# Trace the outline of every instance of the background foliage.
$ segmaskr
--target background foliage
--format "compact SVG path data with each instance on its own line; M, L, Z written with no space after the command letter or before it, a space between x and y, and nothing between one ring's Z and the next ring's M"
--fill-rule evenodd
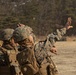
M71 16L72 18L72 24L74 27L73 29L69 30L67 34L70 35L76 35L76 25L75 27L76 21L76 0L0 0L0 29L7 28L16 28L16 26L18 23L22 23L31 27L32 27L35 33L35 34L40 35L47 35L47 34L52 32L53 31L57 28L60 28L64 26L66 22L68 17Z

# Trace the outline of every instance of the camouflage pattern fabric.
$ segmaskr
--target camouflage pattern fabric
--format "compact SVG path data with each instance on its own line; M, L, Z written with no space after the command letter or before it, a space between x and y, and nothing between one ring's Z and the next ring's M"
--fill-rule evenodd
M42 62L47 56L46 52L43 47L44 47L44 42L41 41L35 45L35 54L38 64L41 64Z
M4 56L3 54L4 59L2 60L6 62L3 62L3 64L8 63L6 65L0 66L3 68L4 66L4 68L7 66L10 73L10 74L7 75L11 75L23 75L18 73L21 73L21 71L19 67L19 65L16 59L16 53L17 53L12 44L13 44L12 41L9 41L13 39L12 37L14 30L12 29L4 29L2 32L2 36L3 44L1 48L0 46L2 53L3 51ZM5 75L6 75L6 71L5 73L6 69L5 68L5 70L4 69L2 75L4 74ZM1 73L0 72L0 74L1 74Z
M33 31L31 27L27 26L25 26L26 30L30 33L34 32Z
M13 50L9 50L6 52L8 52L10 64L9 67L10 65L10 69L11 73L10 71L11 75L23 75L20 68L18 61L16 58L17 54L17 51Z
M25 25L25 29L33 36L34 42L36 41L36 37L34 33L33 34L33 29L30 27Z
M45 63L44 61L43 65L42 63L40 69L41 75L58 75L58 71L57 70L53 64L54 63L50 63L46 61Z
M55 30L57 31L52 33L47 36L47 40L49 40L52 46L53 45L54 47L55 42L61 39L64 34L66 34L66 28L61 28L63 29L58 30L60 29Z
M22 51L17 55L17 59L20 65L21 65L21 69L24 75L33 75L37 73L38 69L36 60L34 55L34 51L33 48L24 48L26 49Z
M33 36L34 42L36 41L36 37L34 33L33 32L32 28L28 26L25 26L25 29Z
M7 28L9 29L4 29L1 34L1 39L4 40L10 40L10 38L11 38L14 31L14 29Z
M10 70L9 65L9 61L7 53L6 54L5 50L3 50L0 46L0 75L10 75Z
M13 35L15 42L18 42L23 40L27 38L28 38L28 37L30 34L28 30L23 26L21 27L17 27L14 32Z
M17 59L21 67L21 70L24 75L33 75L37 73L38 72L38 68L37 64L34 54L33 44L32 47L27 46L32 43L29 39L29 35L31 35L29 31L24 27L22 26L23 27L19 27L15 29L13 36L15 40L15 41L20 43L21 41L21 43L26 42L22 45L23 44L19 44L24 47L21 49L24 49L20 51L17 55ZM28 44L27 45L27 43L28 43Z
M52 61L52 59L51 59L51 52L50 51L51 49L54 45L57 40L60 40L62 37L66 33L66 28L62 28L62 29L56 31L57 31L48 35L45 41L39 42L37 44L35 44L35 56L36 56L37 61L39 64L41 66L40 71L42 73L42 75L58 75L58 71L57 71L56 67L53 61ZM50 59L48 60L48 57L50 57ZM49 65L52 65L52 66L49 66ZM43 61L46 60L45 62ZM49 69L48 66L49 66ZM51 61L49 62L49 61ZM43 64L43 63L45 63ZM41 61L41 62L40 61ZM39 62L40 62L40 63ZM52 68L53 67L53 68Z
M9 72L11 73L7 75L17 75L15 74L19 75L23 75L21 71L17 60L16 59L17 52L13 49L12 50L8 50L11 48L7 49L2 47L0 47L1 52L2 51L1 55L5 58L2 58L3 62L2 64L4 65L2 66L3 65L0 66L5 68L7 65L8 69ZM6 69L2 71L4 72L2 74L6 75L4 74L6 74ZM3 52L3 56L2 54ZM8 48L8 47L7 46L7 48ZM1 74L1 73L0 72L0 74Z
M44 45L44 44L39 42L40 43L37 43L35 47L36 51L35 49L35 54L37 61L40 66L40 71L41 75L58 75L58 72L56 67L54 63L51 58L51 52L50 51L45 49L44 47L43 49ZM48 60L48 57L50 57L50 60Z
M19 27L23 27L30 33L34 32L33 31L32 28L26 25L20 23L16 26Z
M28 26L23 24L19 24L20 26L18 27L21 27L25 29L26 29L26 32L27 30L29 34L33 36L34 42L36 41L36 37L34 33L33 34L33 29L32 28Z
M1 47L0 48L0 66L4 66L8 65L8 55L7 55L5 51L4 53Z

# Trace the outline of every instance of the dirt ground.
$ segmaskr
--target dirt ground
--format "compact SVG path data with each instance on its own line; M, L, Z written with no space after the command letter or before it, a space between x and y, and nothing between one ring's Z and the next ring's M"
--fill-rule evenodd
M74 42L70 41L72 42L68 41L70 42L56 42L56 46L58 50L57 54L58 53L59 54L55 55L53 53L52 58L53 60L57 66L58 72L59 70L59 75L76 75L76 41Z

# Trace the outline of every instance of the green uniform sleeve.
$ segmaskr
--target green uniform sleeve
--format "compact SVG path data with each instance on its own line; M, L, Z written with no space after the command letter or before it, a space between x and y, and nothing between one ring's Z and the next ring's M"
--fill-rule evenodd
M55 42L61 39L64 34L66 34L66 28L62 28L63 29L58 30L60 29L57 29L56 32L54 32L48 35L47 38L51 43L53 46Z
M60 29L57 29L56 32L54 32L48 35L46 39L44 41L40 42L38 42L35 46L35 51L37 58L43 58L43 56L46 56L45 50L47 52L48 56L51 56L51 52L50 51L53 46L54 46L55 42L61 39L64 34L66 34L66 28L62 28L63 29L58 30ZM42 49L42 53L41 51ZM40 55L39 56L39 54L40 54ZM38 55L38 56L37 57L37 55Z

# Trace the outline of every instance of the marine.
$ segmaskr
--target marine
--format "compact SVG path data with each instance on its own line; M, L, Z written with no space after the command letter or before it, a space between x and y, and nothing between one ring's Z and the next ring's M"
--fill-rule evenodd
M66 31L71 28L73 27L69 25L71 24L69 23L67 23L71 20L68 20L66 24L64 28L60 29L58 29L54 32L48 35L44 41L39 41L39 42L35 44L35 48L34 53L35 51L35 56L39 66L39 70L41 74L42 75L58 75L58 71L55 64L52 59L51 56L51 52L55 54L57 54L57 50L55 46L55 42L61 39L64 34L66 34Z
M34 53L34 42L33 37L26 28L27 27L21 26L20 28L20 26L16 28L13 34L14 39L16 43L18 43L21 47L21 49L19 49L19 53L17 55L17 59L21 68L21 70L23 74L24 75L36 75L38 71L38 68L36 60Z
M16 26L18 27L22 27L22 25L25 29L26 27L26 29L32 36L34 40L34 43L36 41L36 37L34 33L32 28L27 25L25 25L20 23Z
M71 28L73 27L69 25L65 25L65 27L59 30L58 28L56 31L57 32L54 32L48 35L46 39L44 41L40 41L34 45L34 39L32 35L30 33L24 26L20 26L17 28L15 30L13 34L13 37L16 43L18 43L21 47L20 51L17 55L17 59L21 68L21 70L23 74L24 75L58 75L58 72L56 67L54 63L51 58L51 54L50 54L51 52L56 54L57 50L56 52L56 48L54 44L55 42L61 39L64 34L66 34L66 30L70 29Z
M19 65L16 59L16 55L17 51L15 50L17 50L16 45L12 36L13 35L14 29L6 28L8 29L3 29L1 34L1 38L3 39L1 39L3 42L2 46L0 48L1 55L0 53L1 58L0 63L1 61L0 66L0 70L2 68L2 72L0 71L0 74L3 75L23 75L18 73L21 73L19 66ZM4 69L3 70L3 68L4 68Z

